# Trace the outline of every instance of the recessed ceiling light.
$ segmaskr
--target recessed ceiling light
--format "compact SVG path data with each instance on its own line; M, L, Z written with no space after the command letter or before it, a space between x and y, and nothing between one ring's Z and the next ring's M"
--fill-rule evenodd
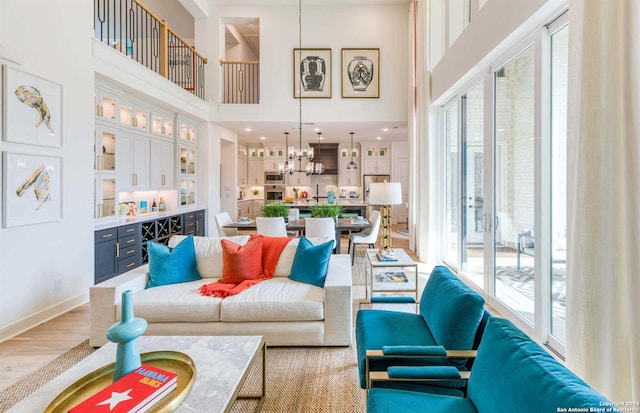
M383 139L379 136L375 139L379 140Z
M383 128L383 131L386 132L390 129L387 128Z
M315 128L314 130L315 132L319 132L321 130L319 128Z
M260 139L260 140L264 140L267 138L265 136L261 136Z
M251 128L247 127L245 129L246 132L250 132L251 130Z

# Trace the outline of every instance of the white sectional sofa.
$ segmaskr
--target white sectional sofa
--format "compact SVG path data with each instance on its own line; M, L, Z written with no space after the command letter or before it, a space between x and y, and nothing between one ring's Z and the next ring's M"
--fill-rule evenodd
M202 296L199 291L201 285L217 281L222 275L222 251L219 237L194 237L197 266L202 280L144 289L148 281L148 265L142 266L96 285L90 288L90 344L95 347L106 344L106 332L110 326L119 321L121 313L120 304L122 292L131 289L133 293L134 315L146 319L148 324L145 335L263 335L270 346L350 346L352 337L352 278L349 254L335 254L331 256L324 288L294 281L288 278L298 242L295 238L285 248L280 256L273 278L261 282L238 294L223 299L211 296ZM239 244L245 244L250 236L224 237ZM175 236L170 239L169 246L174 248L185 236Z

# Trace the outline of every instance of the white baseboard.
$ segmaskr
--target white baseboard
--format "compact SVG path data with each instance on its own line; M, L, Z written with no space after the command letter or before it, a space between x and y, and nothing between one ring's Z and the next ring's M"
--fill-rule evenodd
M89 302L89 293L87 292L42 310L29 316L15 322L4 327L0 328L0 342L5 341L28 330L71 310L76 307Z

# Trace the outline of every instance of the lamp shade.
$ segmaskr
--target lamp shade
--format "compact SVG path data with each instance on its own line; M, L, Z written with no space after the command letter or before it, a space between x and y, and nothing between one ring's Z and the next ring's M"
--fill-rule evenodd
M379 182L377 183L371 183L369 187L369 205L396 205L402 203L402 199L401 182Z

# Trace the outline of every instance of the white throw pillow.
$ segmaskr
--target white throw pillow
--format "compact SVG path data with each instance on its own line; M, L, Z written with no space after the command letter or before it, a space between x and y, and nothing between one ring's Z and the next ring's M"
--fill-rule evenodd
M249 239L250 235L239 235L230 237L194 237L194 242L196 257L198 271L203 278L220 278L222 275L222 268L223 262L222 253L221 240L225 239L240 245L244 245ZM187 237L183 235L174 235L169 241L168 246L172 248L185 238Z

